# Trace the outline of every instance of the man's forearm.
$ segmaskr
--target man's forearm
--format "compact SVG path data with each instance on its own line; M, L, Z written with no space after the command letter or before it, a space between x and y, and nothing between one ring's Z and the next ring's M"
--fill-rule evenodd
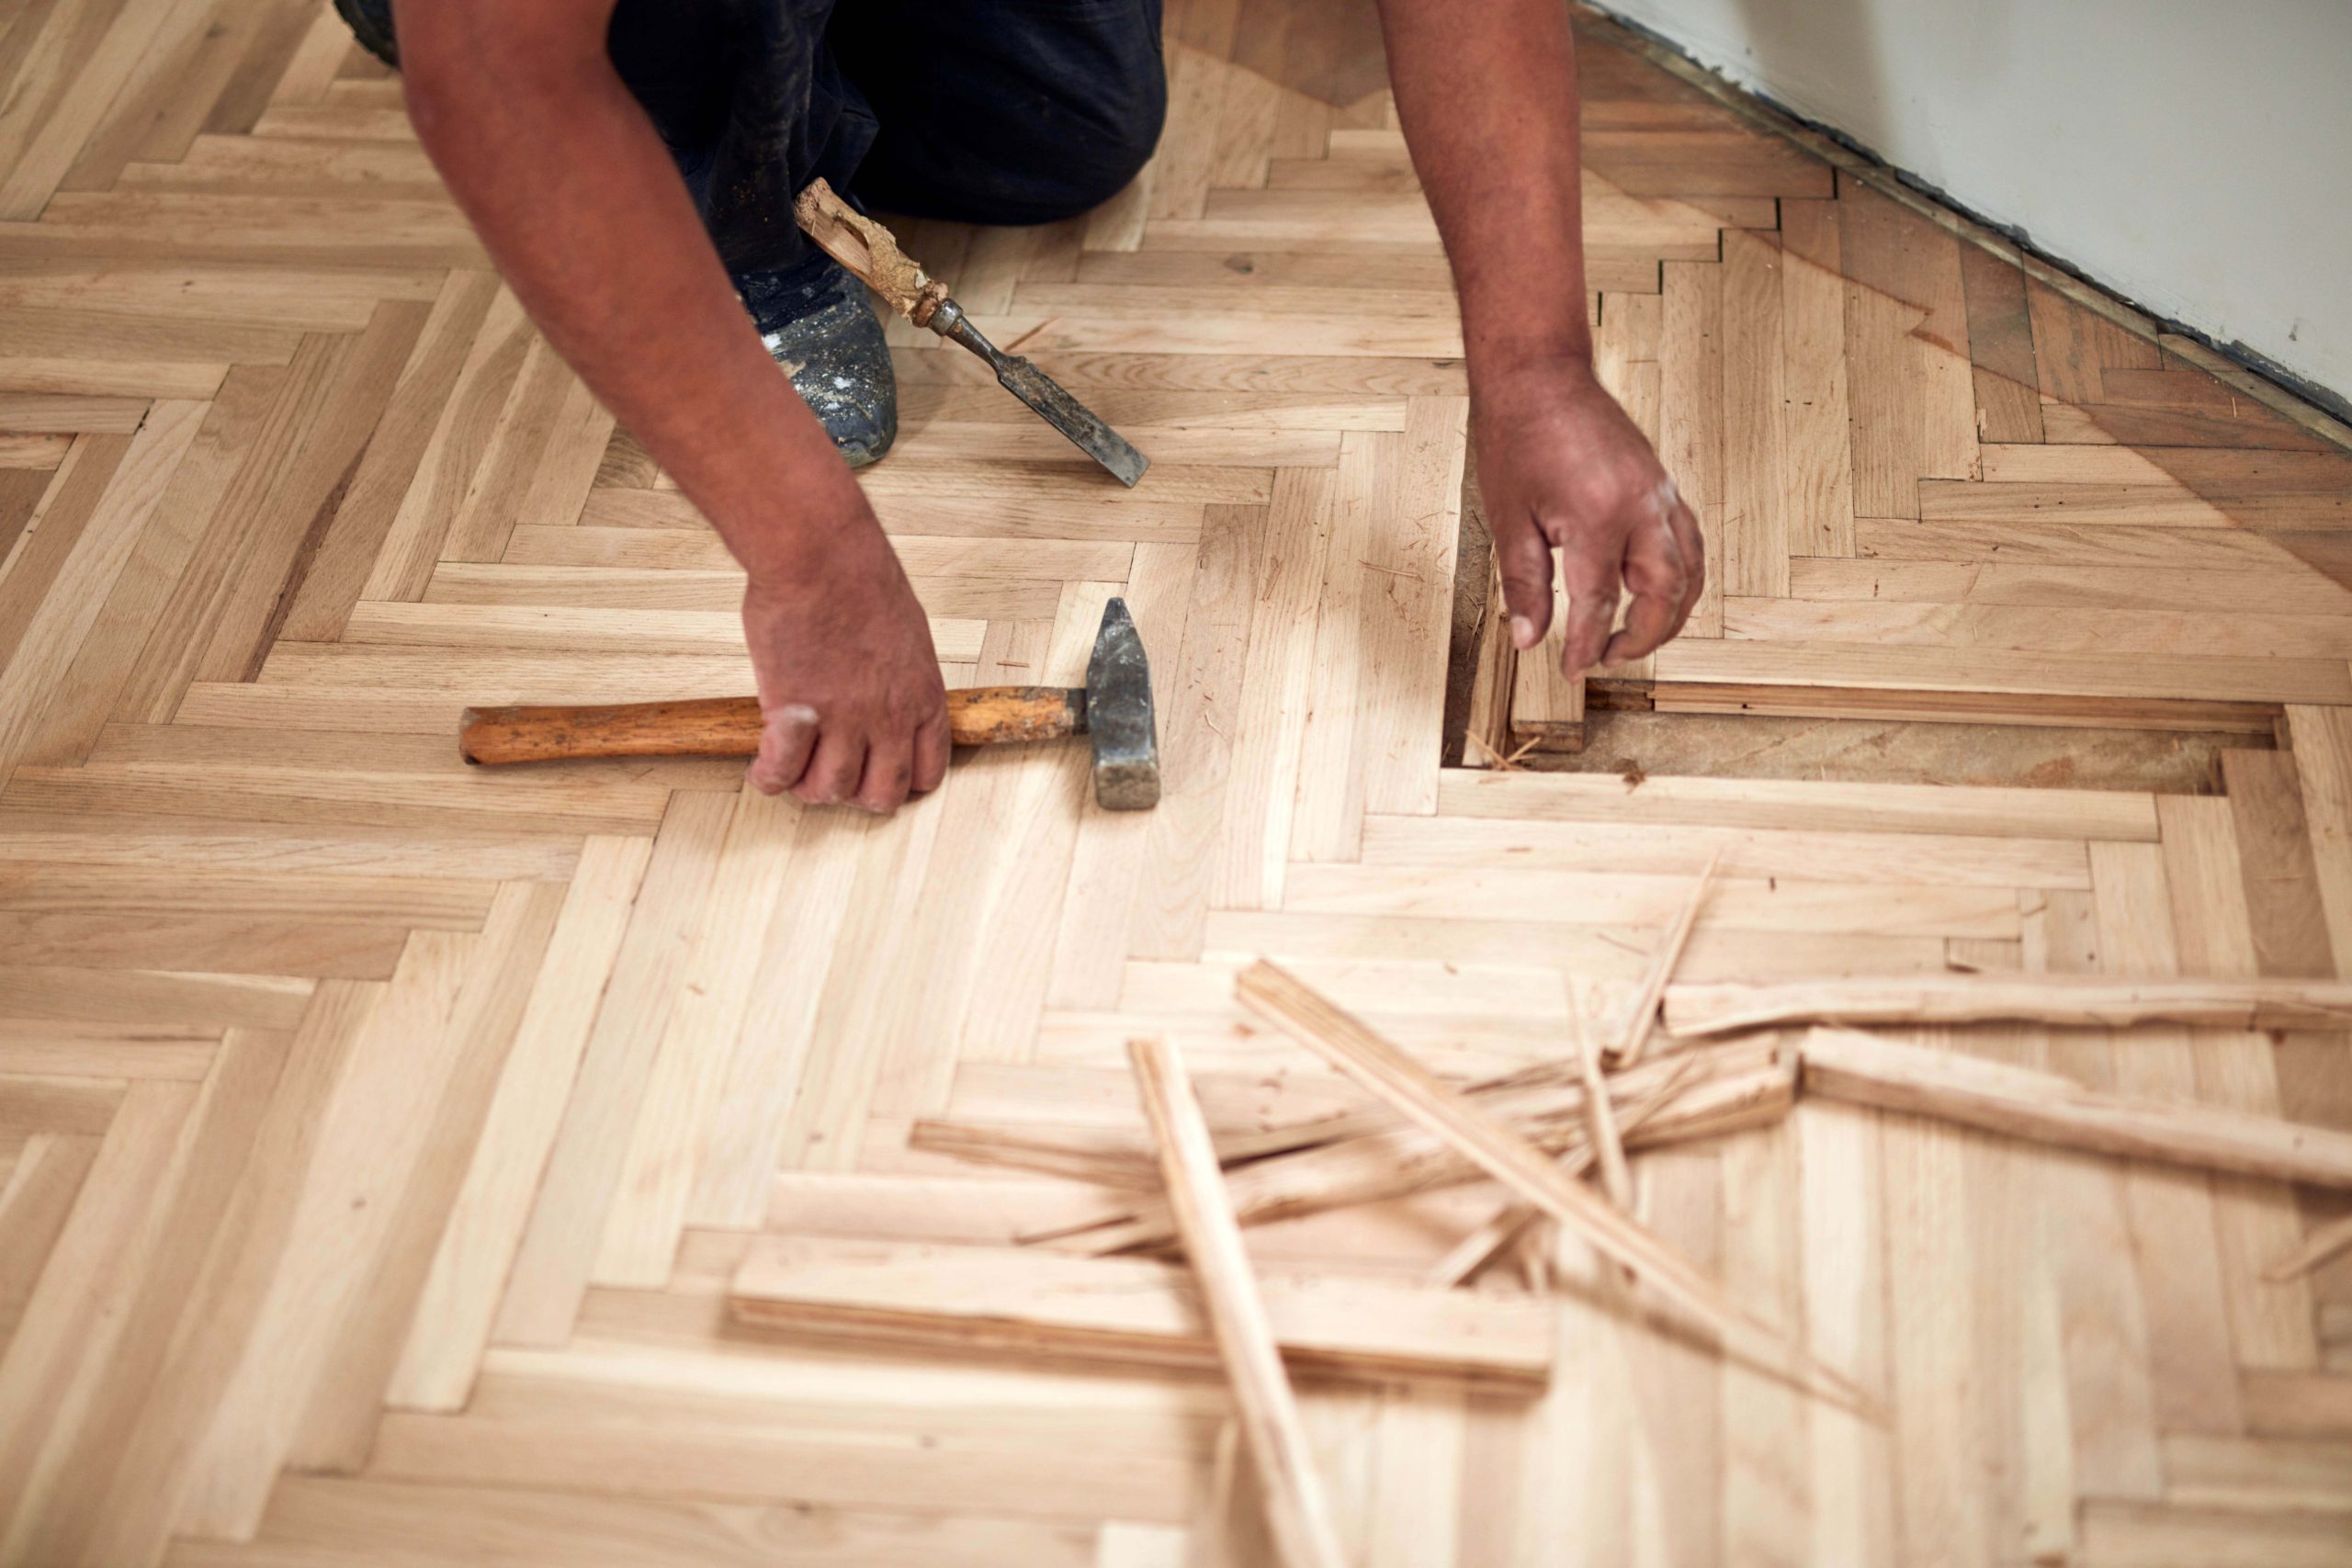
M1473 378L1532 359L1589 358L1590 348L1584 286L1577 123L1578 101L1573 38L1562 0L1379 0L1399 118L1425 195L1440 226L1459 296Z
M481 64L481 52L501 45L450 34L471 28L468 7L404 10L402 40L410 62L409 100L421 139L515 293L549 341L705 513L754 577L794 573L814 531L802 519L829 516L824 486L855 487L819 424L761 345L659 136L592 39L593 49L538 48ZM424 62L458 52L469 56L469 70L438 71Z

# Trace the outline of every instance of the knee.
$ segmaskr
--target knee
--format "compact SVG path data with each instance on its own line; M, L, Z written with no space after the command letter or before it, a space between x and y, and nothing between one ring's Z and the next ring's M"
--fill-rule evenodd
M1103 204L1129 186L1153 156L1163 130L1167 108L1167 81L1155 58L1152 69L1125 83L1099 83L1100 97L1089 105L1084 131L1061 140L1052 164L1053 174L1034 190L1030 221L1049 222L1078 216Z

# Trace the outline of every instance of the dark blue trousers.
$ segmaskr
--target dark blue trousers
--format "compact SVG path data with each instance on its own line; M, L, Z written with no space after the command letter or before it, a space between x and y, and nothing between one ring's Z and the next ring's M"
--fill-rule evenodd
M1123 188L1152 153L1167 107L1159 0L617 0L606 36L610 59L675 156L729 271L738 275L786 273L813 255L791 218L791 197L817 175L865 205L915 216L988 223L1046 223L1087 210ZM397 64L392 0L335 0L361 41Z

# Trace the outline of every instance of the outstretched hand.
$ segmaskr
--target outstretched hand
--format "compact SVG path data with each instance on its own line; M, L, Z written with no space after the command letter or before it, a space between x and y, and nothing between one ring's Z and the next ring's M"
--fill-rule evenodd
M1481 485L1516 646L1524 651L1542 642L1553 614L1551 550L1558 547L1569 604L1561 668L1571 679L1596 665L1619 664L1647 655L1679 632L1704 588L1704 546L1696 520L1644 435L1581 360L1561 360L1497 373L1473 388ZM1622 629L1611 633L1623 588L1634 595Z

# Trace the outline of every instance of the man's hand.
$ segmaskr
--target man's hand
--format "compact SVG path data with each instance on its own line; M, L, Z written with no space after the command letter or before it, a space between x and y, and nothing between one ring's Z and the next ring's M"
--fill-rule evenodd
M926 619L888 543L854 485L845 484L850 513L828 531L827 544L797 571L752 580L743 604L744 626L754 666L763 720L761 751L746 773L751 784L771 795L788 790L808 804L850 803L879 814L895 810L910 795L935 789L944 777L951 751L944 691Z
M1473 389L1480 480L1517 647L1530 649L1543 640L1553 614L1551 548L1559 547L1569 605L1562 672L1571 678L1596 665L1623 663L1651 652L1681 630L1704 585L1703 543L1697 523L1644 435L1578 357L1493 373ZM1634 595L1623 629L1611 636L1622 586Z

